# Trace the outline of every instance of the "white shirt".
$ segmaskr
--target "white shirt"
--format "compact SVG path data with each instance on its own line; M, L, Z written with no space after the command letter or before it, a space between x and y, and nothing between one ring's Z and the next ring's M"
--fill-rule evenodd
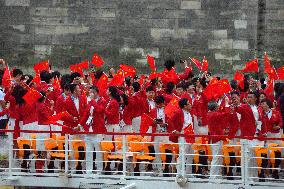
M158 119L162 119L165 124L165 119L164 108L157 108L157 117Z
M252 111L256 122L257 121L259 120L259 115L258 110L256 105L250 105Z
M2 88L0 88L0 101L4 101L5 93L4 93ZM3 115L5 116L1 116L0 119L0 120L7 119L8 119L7 115ZM3 110L2 106L0 106L0 112L4 111Z
M190 124L194 124L192 122L192 117L190 113L188 111L184 110L183 109L184 119L183 129L190 125Z
M76 108L79 113L79 98L75 98L74 96L74 100L73 100Z
M272 115L272 110L268 110L270 111L266 112L267 117L270 119L271 119Z
M155 102L152 100L148 100L148 104L149 104L151 110L155 108Z

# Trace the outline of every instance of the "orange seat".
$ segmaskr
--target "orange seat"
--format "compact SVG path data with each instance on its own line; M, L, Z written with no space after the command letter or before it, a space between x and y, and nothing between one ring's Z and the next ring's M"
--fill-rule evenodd
M256 162L258 167L261 167L262 161L262 154L266 154L268 158L268 148L264 147L255 147L254 151L255 149L256 158ZM258 171L259 174L261 172L261 168L259 168Z
M24 145L26 145L30 147L31 145L31 141L27 139L23 138L18 138L17 141L18 146L19 150L19 157L22 158L24 157Z

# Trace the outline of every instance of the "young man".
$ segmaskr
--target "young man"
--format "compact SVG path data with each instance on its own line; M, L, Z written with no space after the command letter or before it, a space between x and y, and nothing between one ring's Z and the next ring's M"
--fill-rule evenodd
M92 171L96 170L101 171L103 170L103 155L101 151L100 144L100 143L103 139L103 134L101 134L106 132L104 116L105 110L106 102L104 98L99 96L99 89L96 87L90 87L91 99L80 122L79 127L83 127L85 132L86 131L92 132L99 133L100 134L89 134L85 135L86 149L87 153L86 154L86 170L87 174L92 174ZM96 160L97 161L96 165L98 166L96 168L94 165L94 161Z
M193 118L190 112L192 107L192 106L188 99L184 98L180 100L179 101L179 108L169 120L169 124L168 131L170 133L179 134L183 134L186 128L187 130L189 126L192 130L194 127L193 122ZM185 142L184 137L181 137L171 136L169 140L175 143L177 143L178 142L180 146L179 150L186 150L183 152L179 152L181 153L188 154L192 154L192 150L190 145L186 143ZM191 174L192 170L192 159L193 159L192 155L187 155L185 159L185 163L189 165L187 166L186 167L186 172L187 174ZM179 164L177 167L178 173L184 174L180 172L183 171L181 163L181 158L183 157L179 157L178 160ZM186 144L184 149L182 146L184 142Z

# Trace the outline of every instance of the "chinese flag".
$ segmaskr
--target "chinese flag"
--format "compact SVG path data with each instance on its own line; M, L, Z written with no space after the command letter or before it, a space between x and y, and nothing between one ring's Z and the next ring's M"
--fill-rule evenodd
M202 64L202 66L201 70L204 72L208 70L208 62L205 56L204 56Z
M154 57L149 55L147 55L147 60L150 68L152 72L156 71L155 62Z
M97 68L101 67L104 63L104 62L100 56L95 53L92 58L92 62L91 63L95 65Z
M243 90L244 88L244 79L245 79L243 74L238 71L236 71L234 78L234 80L239 81L239 85Z
M149 80L151 80L157 78L157 73L155 72L151 72L149 76Z
M140 133L147 133L147 132L149 128L149 127L154 125L154 120L148 115L144 113L141 117Z
M196 65L197 68L201 70L202 66L201 62L197 59L194 58L190 58L192 62Z
M99 90L99 92L101 95L105 93L103 92L107 89L108 85L108 76L105 74L103 74L99 79L97 83L97 86Z
M79 69L87 69L85 70L89 69L89 62L88 61L84 61L78 64L78 66Z
M277 71L279 79L282 80L284 79L284 66L283 66L279 68L278 67Z
M184 128L185 141L188 143L192 143L191 144L195 142L195 137L193 136L190 137L185 135L194 135L194 132L192 124L188 125L188 126Z
M258 68L258 59L253 59L255 60L252 60L248 62L247 61L245 67L240 71L244 72L255 72L257 73L259 69Z
M44 70L49 71L50 66L49 68L49 62L47 61L43 61L41 62L40 62L34 65L34 69L36 73L38 73Z
M217 78L213 78L209 83L205 89L204 89L203 93L206 97L206 98L210 100L213 99L216 94L215 93L215 89L218 89L218 85L219 81L218 82Z
M8 65L5 69L2 79L2 84L5 88L9 88L11 85L11 75L8 67Z
M123 72L124 77L128 77L129 76L134 78L136 74L136 69L132 66L130 66L125 64L121 64L120 67Z
M219 87L217 91L221 96L225 94L229 93L233 90L232 89L228 80L226 79L222 79L217 83L219 83Z
M37 102L38 99L42 97L42 95L36 90L32 88L30 88L27 93L23 96L23 100L24 99L26 103L31 105Z
M274 83L272 80L264 90L264 93L268 96L273 96L274 92Z
M264 73L270 74L268 73L270 73L272 68L270 62L269 58L267 53L265 51L264 60Z
M48 121L49 119L49 123L52 123L50 124L55 123L58 121L61 120L63 121L64 118L67 118L72 116L66 111L63 112L58 113L55 115L49 116Z
M279 78L276 70L274 66L271 68L271 72L269 73L268 74L270 80L278 80Z
M32 81L30 82L37 83L35 84L39 86L41 82L40 75L40 74L41 73L37 72L34 77Z
M164 114L170 118L171 118L178 109L179 107L178 103L179 99L178 97L174 97L169 103L170 104L166 105L164 112L166 113Z
M60 90L61 88L59 80L57 77L55 77L53 85L53 88L56 90Z
M118 70L116 74L114 75L112 79L109 83L109 86L122 86L124 82L124 75L122 70L120 70L122 69Z
M69 67L72 73L73 72L77 72L81 74L81 75L85 75L84 74L81 67L77 64L73 64L75 65L70 65L70 67Z
M172 68L169 72L166 68L162 74L162 79L163 83L174 82L172 83L177 84L179 80L179 76L178 75L175 71L176 70Z

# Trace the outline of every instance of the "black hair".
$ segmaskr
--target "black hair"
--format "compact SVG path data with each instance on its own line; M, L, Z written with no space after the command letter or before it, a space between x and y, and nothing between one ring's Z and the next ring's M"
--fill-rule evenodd
M231 80L230 83L231 88L235 90L239 89L238 88L238 84L236 80Z
M206 88L207 84L207 82L205 78L200 79L199 81L203 88Z
M98 70L94 72L94 76L97 80L98 79L105 73L101 70Z
M125 78L125 83L128 87L131 86L131 76L130 78L129 76Z
M20 85L16 85L13 90L11 94L15 99L17 105L22 105L25 103L25 99L24 101L23 96L28 92L25 88Z
M215 101L212 101L208 102L208 110L211 111L215 111L217 109L218 105Z
M269 107L270 108L274 107L273 106L272 102L270 102L272 101L268 99L265 99L261 100L260 104L261 103L265 102Z
M164 97L160 95L158 96L156 96L155 101L156 104L163 104L165 101Z
M165 88L166 93L171 94L172 93L175 86L173 82L168 82L166 86L166 90Z
M111 85L108 89L110 93L111 96L118 102L120 102L121 101L120 96L116 87L112 86Z
M150 85L150 87L149 85L146 89L146 92L154 91L154 87Z
M69 90L70 92L70 84L69 83L65 84L62 88L64 90Z
M27 79L26 84L29 85L33 79L33 76L28 74L29 75L24 75L26 76L30 79Z
M71 75L70 74L66 74L62 76L61 79L60 84L61 88L65 88L63 87L65 86L72 83Z
M152 86L155 86L157 83L158 79L156 78L152 79L151 78L150 82Z
M193 78L194 78L194 74L191 72L189 72L186 79Z
M75 84L73 83L69 85L71 93L73 94L74 93L76 88L78 85L79 84Z
M61 74L59 71L54 71L51 73L52 77L53 78L57 78L55 77L60 78Z
M73 74L72 72L70 76L72 81L72 83L74 79L78 77L81 77L81 74L77 72L73 72Z
M52 78L52 76L48 71L44 70L40 72L40 77L41 81L43 81L47 83L50 83L50 81Z
M91 86L90 89L96 91L98 94L99 92L99 88L96 86Z
M121 98L122 98L124 103L123 103L126 107L129 103L128 102L128 96L127 95L123 93L121 96Z
M181 82L182 83L178 83L176 86L176 88L182 88L184 91L185 87L185 84Z
M140 82L133 82L132 86L134 90L134 92L138 92L141 88L140 84L138 83Z
M46 93L43 91L38 91L41 93L42 97L41 96L38 100L38 102L43 102L46 97Z
M23 74L22 70L16 68L16 70L15 68L12 72L12 76L15 77L19 75L23 75Z
M173 59L169 59L165 61L164 65L169 72L175 65L175 61Z
M187 98L183 98L179 100L179 106L182 110L188 103L188 99Z

